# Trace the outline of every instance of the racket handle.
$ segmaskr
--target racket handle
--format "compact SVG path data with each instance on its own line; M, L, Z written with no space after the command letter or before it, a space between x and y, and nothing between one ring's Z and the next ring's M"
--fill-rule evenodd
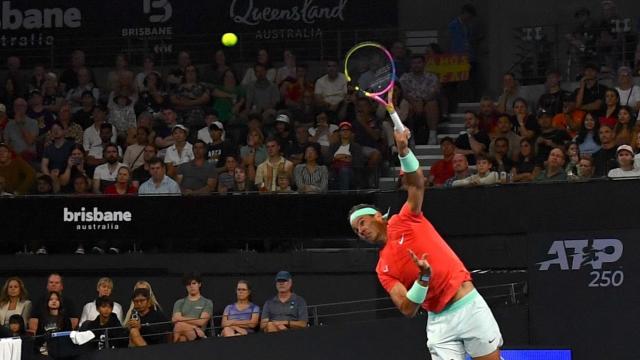
M399 132L403 132L405 129L404 125L403 125L401 120L395 110L391 110L389 111L390 117L394 125L394 131Z

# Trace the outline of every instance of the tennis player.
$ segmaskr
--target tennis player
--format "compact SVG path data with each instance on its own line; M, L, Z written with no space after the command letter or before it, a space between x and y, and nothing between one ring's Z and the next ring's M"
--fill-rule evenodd
M427 345L433 360L464 360L467 353L475 360L500 360L499 348L503 341L499 328L488 305L472 284L470 274L461 261L421 212L425 188L423 175L417 159L408 147L408 129L403 132L393 132L409 197L400 212L389 219L373 206L363 204L355 206L350 210L349 221L355 233L365 241L380 246L379 259L376 270L379 280L399 310L407 317L414 317L420 307L428 311L427 334Z

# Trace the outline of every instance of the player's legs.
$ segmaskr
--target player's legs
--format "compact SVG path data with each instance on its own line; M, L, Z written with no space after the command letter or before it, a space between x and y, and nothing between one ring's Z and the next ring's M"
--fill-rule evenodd
M432 360L465 360L466 354L463 343L460 338L456 336L456 325L452 323L450 314L439 314L429 313L427 328L427 335L428 339L427 344Z
M503 342L499 327L489 307L481 296L477 294L471 303L464 308L461 315L464 317L460 326L461 333L460 334L463 341L465 350L473 359L480 360L500 360L499 349Z

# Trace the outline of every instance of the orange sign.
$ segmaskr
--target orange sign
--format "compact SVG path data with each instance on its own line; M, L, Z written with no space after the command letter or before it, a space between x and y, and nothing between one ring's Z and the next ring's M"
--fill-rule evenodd
M431 55L425 57L425 70L438 76L441 83L465 81L469 79L470 65L467 55L445 54L441 54L439 55Z

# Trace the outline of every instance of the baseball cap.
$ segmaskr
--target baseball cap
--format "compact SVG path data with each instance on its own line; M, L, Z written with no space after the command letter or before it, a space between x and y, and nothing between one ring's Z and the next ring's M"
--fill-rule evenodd
M172 134L176 129L180 129L186 132L187 133L189 132L188 128L181 124L176 124L172 129Z
M629 152L633 155L634 153L633 148L631 146L624 144L625 145L621 145L617 148L616 153L617 154L621 151L625 151L625 150Z
M209 130L219 130L224 131L224 127L222 123L219 121L213 121L209 127Z
M290 273L288 271L284 271L284 270L278 272L275 278L276 281L287 281L291 279L292 278Z
M339 129L348 128L348 129L352 129L352 127L351 123L347 122L348 121L344 121L339 124Z
M282 122L288 124L290 124L290 120L288 115L284 114L279 114L281 115L278 115L275 121L278 122Z
M5 112L6 114L6 106L4 104L0 103L0 112Z

